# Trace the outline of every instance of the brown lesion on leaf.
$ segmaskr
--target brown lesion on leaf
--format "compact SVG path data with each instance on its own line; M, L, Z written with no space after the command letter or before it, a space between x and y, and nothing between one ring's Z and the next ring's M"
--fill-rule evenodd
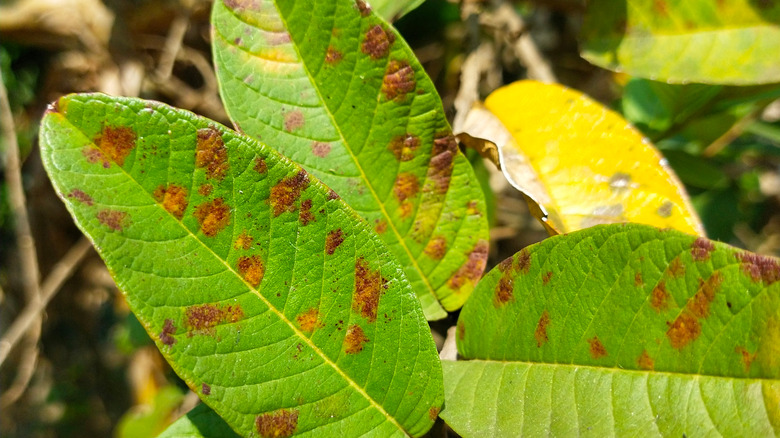
M99 210L96 216L99 222L111 229L115 231L123 231L125 227L129 226L130 220L127 213L125 212L109 209Z
M367 31L364 39L361 45L361 51L369 56L371 59L376 60L386 57L389 53L391 47L395 40L395 35L390 31L377 24L372 27Z
M210 184L201 184L198 189L198 193L202 196L207 196L211 194L213 190L213 186Z
M94 147L87 145L82 150L82 154L86 159L89 163L94 164L100 163L104 169L110 168L111 163L110 159L106 156L98 149Z
M265 267L260 256L256 255L250 256L243 256L238 259L237 266L238 271L246 282L256 288L262 280L265 271Z
M550 281L553 275L553 272L549 271L545 272L542 277L543 285L547 285Z
M478 206L478 202L474 200L472 200L467 203L467 214L471 216L477 215L481 216L482 214Z
M207 178L219 180L223 180L229 169L228 152L224 144L221 133L215 127L201 128L197 132L196 161L196 167L205 169Z
M325 142L313 141L311 145L311 149L313 154L314 155L321 158L326 158L329 154L331 150L331 144Z
M366 17L370 15L372 10L371 8L365 1L361 0L356 0L355 2L355 6L359 11L362 17Z
M343 242L345 237L343 232L341 228L329 231L326 237L325 248L327 255L333 255L336 250Z
M305 122L304 114L299 110L294 110L284 114L284 128L287 132L291 132L299 129L304 126Z
M212 201L202 203L195 208L194 215L198 221L200 226L200 230L208 237L214 237L228 225L230 221L230 207L224 203L223 198L218 198Z
M209 385L204 382L201 386L201 393L206 396L211 395L211 389L210 385Z
M668 274L673 278L679 278L685 275L686 269L685 265L681 261L679 256L676 256L671 262L667 270Z
M636 272L634 278L634 285L637 287L642 287L644 284L641 272Z
M608 354L606 349L602 343L597 336L593 336L595 337L588 339L589 346L589 350L590 354L593 359L599 359L607 356Z
M676 349L680 350L691 342L698 338L701 333L701 326L696 317L685 310L671 323L667 323L669 327L666 334L670 341L671 346Z
M316 221L316 218L311 210L313 203L311 199L305 199L301 204L299 216L299 220L302 226L306 226L310 223Z
M644 350L641 354L637 359L637 365L640 369L645 370L654 370L654 360L650 356L647 351L648 350Z
M537 347L541 347L543 345L548 342L548 331L547 331L551 321L548 311L544 310L537 324L534 334L537 343Z
M364 331L358 324L353 324L348 329L344 341L345 352L348 354L356 354L362 351L365 343L371 341L366 336Z
M236 239L233 245L233 249L238 249L249 250L254 241L254 239L245 229Z
M447 249L447 242L445 236L435 236L429 241L424 250L424 253L434 260L441 260L446 253Z
M293 409L282 409L256 416L255 425L256 429L259 435L264 438L286 438L294 435L297 428L299 412Z
M305 190L309 183L309 179L308 175L305 171L301 170L293 176L283 178L281 181L271 188L269 202L273 209L274 218L285 212L292 212L296 210L296 202L299 198L303 190Z
M399 204L399 213L402 218L410 217L413 207L411 199L415 197L419 191L419 182L418 177L410 173L400 173L397 177L393 187L393 193Z
M93 206L94 202L90 195L79 189L74 189L66 196L69 198L73 198L78 201L89 206Z
M669 300L671 299L671 295L667 292L665 281L661 280L654 288L651 293L650 302L653 309L658 313L665 310L669 309Z
M178 341L173 336L176 332L176 328L172 319L166 319L163 326L162 330L159 335L160 341L165 345L170 347Z
M735 353L739 354L746 373L749 373L752 363L755 359L757 355L757 352L751 353L743 346L737 346L735 349Z
M434 143L427 173L427 178L431 184L428 190L432 190L436 194L443 195L448 191L452 172L454 165L454 159L457 153L457 143L455 139L450 133L443 136L439 136L434 139Z
M484 240L479 240L468 254L468 259L448 281L448 286L457 293L460 292L462 287L468 283L474 285L479 281L487 263L488 249L488 242Z
M671 201L667 200L662 203L662 204L657 210L656 212L659 216L663 218L667 218L671 217L673 210L674 205Z
M118 127L104 126L101 132L95 137L94 142L98 149L102 152L102 156L113 162L117 163L119 166L123 166L126 158L135 147L137 137L135 132L132 128L119 126ZM110 167L105 165L104 161L104 167Z
M253 169L257 172L261 174L265 174L267 171L267 165L264 159L260 157L256 157L254 161L254 164Z
M332 189L330 189L328 193L328 200L336 200L340 199L340 196Z
M216 326L225 323L234 323L243 318L244 313L240 305L225 305L203 304L190 306L186 308L184 317L185 325L188 329L188 336L193 336L193 334L204 334L213 335Z
M436 406L430 408L428 412L429 416L430 421L435 421L438 417L440 410L440 408Z
M702 237L698 237L694 242L691 247L691 253L694 261L704 261L709 260L711 253L716 249L713 243L707 239Z
M412 67L406 61L398 60L391 60L386 69L381 88L381 91L385 96L387 100L402 100L407 94L415 89L416 85L415 73Z
M737 253L736 256L740 263L741 269L744 274L750 277L753 282L757 282L762 281L766 287L776 282L780 279L780 264L777 259L770 257L748 252Z
M154 191L153 195L156 201L163 206L164 209L179 220L181 220L188 205L187 191L184 187L174 184L170 184L166 187L161 185Z
M371 323L376 322L377 313L380 299L387 288L387 280L382 277L379 270L372 270L367 261L362 257L358 257L355 263L355 290L353 295L352 306L353 311L357 312L365 318Z
M513 290L514 286L513 276L512 271L505 271L497 284L495 289L493 302L495 307L498 308L514 300Z
M308 333L312 332L317 329L324 327L324 324L320 321L319 316L319 310L316 308L312 308L296 316L296 321L301 330Z
M531 258L530 254L528 250L524 248L519 253L517 257L517 267L519 271L525 274L529 272L531 264Z
M324 61L329 65L333 65L337 63L343 59L343 54L331 45L327 49Z
M461 320L459 320L457 326L457 336L460 341L464 340L466 334L466 330L465 323Z
M715 300L715 296L723 281L723 275L719 272L715 272L705 281L699 279L699 288L697 292L689 301L686 306L689 312L694 316L698 318L705 318L709 316L710 308L711 303Z
M377 234L382 234L387 231L388 223L383 219L376 219L375 221L375 225L374 229Z
M415 151L420 147L420 138L414 134L407 134L394 137L388 145L388 150L390 150L398 161L404 162L409 161L415 157Z

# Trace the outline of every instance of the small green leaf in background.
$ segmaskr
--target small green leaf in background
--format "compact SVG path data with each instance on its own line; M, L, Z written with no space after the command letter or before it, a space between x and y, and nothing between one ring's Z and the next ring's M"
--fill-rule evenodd
M531 436L774 436L780 432L780 261L702 238L638 224L616 224L599 226L549 239L524 249L487 274L459 315L457 338L459 354L467 361L444 362L446 404L441 417L462 436L526 435Z
M237 438L239 437L225 422L220 416L204 404L200 404L181 417L157 437L160 438Z
M379 233L402 266L429 319L439 319L462 306L484 270L488 249L488 228L484 195L468 161L459 151L434 86L400 35L362 0L321 0L309 2L263 1L252 2L216 1L213 10L213 51L221 94L228 113L238 129L272 146L329 185Z
M371 0L370 5L375 13L387 21L392 22L397 20L422 4L426 0Z
M708 0L676 1L662 0L594 0L589 2L582 31L582 56L596 65L635 76L672 83L697 82L701 83L743 85L780 82L780 4L772 1L750 0L732 0L728 1Z
M43 163L56 189L83 232L92 240L132 309L178 375L240 435L281 436L315 431L324 435L359 436L370 432L384 436L421 435L430 428L443 401L440 362L423 312L400 267L368 225L331 190L296 165L259 142L237 134L209 120L155 102L98 95L70 95L57 101L43 118L40 134Z
M182 390L174 386L170 385L160 389L155 395L150 405L141 405L136 407L128 412L119 420L115 433L116 438L144 438L156 436L165 429L171 420L171 416L184 398Z

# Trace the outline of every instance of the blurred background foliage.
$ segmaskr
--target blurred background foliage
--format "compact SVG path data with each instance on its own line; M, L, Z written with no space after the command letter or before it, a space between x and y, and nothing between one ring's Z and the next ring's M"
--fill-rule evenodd
M529 36L559 82L583 92L621 113L659 147L685 185L710 237L763 254L780 255L780 86L773 84L746 86L671 84L615 73L592 65L580 57L578 39L586 9L580 0L533 0L512 2L497 0L428 0L395 23L436 83L450 120L456 119L464 78L461 71L471 55L484 49L475 97L481 100L497 87L529 76L530 66L518 54L516 41ZM37 123L47 104L67 92L100 91L163 101L229 124L217 94L209 44L208 0L1 0L0 5L0 68L11 106L23 162L22 176L42 278L81 237L47 180L37 154ZM91 250L46 309L35 363L23 363L24 355L15 349L0 370L0 435L8 437L154 436L198 401L167 365L128 308L98 256ZM529 244L548 235L530 214L520 194L507 185L500 173L469 150L491 204L491 256L488 268ZM8 204L5 165L3 161L0 200L0 331L5 331L24 306L12 212ZM29 382L19 395L9 396L23 366L35 366ZM438 343L454 318L432 324Z

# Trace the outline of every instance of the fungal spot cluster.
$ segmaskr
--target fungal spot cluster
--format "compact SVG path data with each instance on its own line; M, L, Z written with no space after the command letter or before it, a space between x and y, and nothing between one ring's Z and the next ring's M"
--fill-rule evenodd
M641 354L637 359L637 365L640 369L645 370L654 370L654 361L645 349Z
M441 260L446 253L447 249L447 242L445 236L435 236L428 242L424 250L424 253L431 258L435 260Z
M365 343L371 341L366 336L364 330L359 325L355 324L348 328L344 341L344 346L346 354L357 354L363 350Z
M709 260L711 254L715 249L714 244L709 240L702 237L698 237L692 245L691 249L691 253L694 261L704 261Z
M479 240L468 254L468 259L448 281L448 286L456 292L460 292L462 287L468 284L475 285L480 278L486 266L488 253L488 242L484 240Z
M206 334L213 335L216 326L226 323L234 323L240 320L244 315L242 308L238 305L224 305L204 304L190 306L185 309L184 321L185 325L188 329L188 336L195 334Z
M264 159L263 158L257 157L255 160L253 169L257 172L261 174L263 174L267 172L267 165Z
M514 286L514 269L512 269L512 258L507 258L499 264L499 270L503 273L495 289L494 302L494 306L497 308L509 302L514 300L513 290Z
M665 310L669 309L669 301L671 297L666 288L665 281L661 280L654 288L651 293L650 302L653 309L658 313Z
M303 127L305 122L304 118L304 114L299 110L296 110L285 113L284 118L284 129L288 132L292 132L299 129Z
M210 385L206 384L207 383L202 383L201 388L201 393L206 396L211 395L211 389Z
M199 223L200 229L207 237L214 237L228 225L230 221L230 207L224 203L223 198L218 198L214 200L202 203L195 208L194 215Z
M371 269L366 260L362 257L358 257L355 263L355 289L352 302L352 309L372 323L376 321L377 314L380 298L384 293L387 288L387 280L381 276L380 271Z
M306 226L310 223L316 221L315 215L311 212L313 201L310 199L302 201L299 216L299 220L302 225Z
M126 158L135 146L136 140L136 134L130 127L117 127L105 126L93 141L96 145L104 158L116 163L122 167ZM108 167L104 161L104 167Z
M450 133L446 135L435 138L432 150L432 156L428 168L427 177L432 185L431 189L435 194L443 195L448 191L453 167L454 159L457 153L457 143L455 139Z
M159 335L160 341L165 345L170 347L178 341L172 336L176 333L176 328L172 319L166 319L164 322L163 328Z
M407 94L415 89L416 85L415 73L411 66L405 61L391 60L386 69L381 88L381 92L383 93L387 100L402 100Z
M296 316L296 321L301 330L305 332L312 332L317 329L324 327L324 324L320 321L319 310L315 308L312 308Z
M83 191L79 189L74 189L66 196L69 198L73 198L79 202L87 205L88 206L93 206L94 202L92 198L88 194Z
M398 161L404 162L409 161L414 157L415 151L420 147L420 141L419 137L411 134L406 134L401 136L397 136L392 139L388 146L388 150L390 150Z
M669 327L666 333L672 347L676 349L680 350L698 338L701 333L701 325L700 320L708 317L711 303L715 300L717 292L723 281L723 275L719 272L715 272L705 281L700 280L699 288L696 294L689 300L681 314L672 323L666 322Z
M548 332L548 328L551 322L549 314L547 310L544 310L537 324L534 334L535 339L537 343L537 347L540 347L549 341Z
M256 288L262 280L265 271L265 267L260 256L256 255L250 256L243 256L238 259L237 266L238 271L246 282Z
M123 231L126 226L128 226L130 221L126 212L108 209L104 209L99 211L96 215L98 221L112 230L117 231Z
M238 249L249 250L254 240L252 236L248 234L245 229L236 239L233 245L233 249Z
M777 259L770 257L747 252L743 252L736 255L740 263L741 269L744 274L750 277L753 282L757 282L762 281L766 287L780 280L780 263Z
M590 354L593 359L599 359L607 356L608 354L606 349L598 337L594 335L594 337L588 340L589 346L589 350Z
M386 57L389 53L391 47L395 40L395 35L390 31L384 28L380 25L375 25L367 31L361 47L361 51L369 56L371 59L376 60Z
M311 145L312 152L316 157L324 158L328 156L331 150L331 144L329 143L314 141Z
M332 65L338 62L343 58L343 54L332 46L328 46L325 57L325 63Z
M400 206L400 215L404 218L408 217L411 213L413 206L410 200L416 196L419 191L419 182L417 177L410 173L400 173L397 177L393 187L393 193Z
M359 11L362 17L366 17L370 15L372 10L371 8L365 1L361 0L356 0L355 2L355 6Z
M344 235L343 231L339 227L339 229L329 231L326 237L326 241L325 248L327 255L333 255L337 248L343 243L344 239Z
M196 167L205 169L207 178L219 180L223 180L229 169L228 152L224 144L221 133L214 127L198 129L197 133L196 160Z
M183 187L175 184L171 184L166 187L161 185L154 191L153 195L156 201L160 204L172 215L178 219L181 220L188 205L187 190Z
M267 413L257 416L255 422L255 426L259 435L264 438L285 438L294 435L297 428L299 412L296 410L281 409L270 413Z
M305 190L309 183L309 179L308 174L302 170L292 176L284 178L281 181L271 188L269 202L273 210L274 218L285 212L292 212L297 209L296 204L303 190Z
M457 336L460 341L464 340L466 334L466 330L465 323L461 320L459 320L457 326Z

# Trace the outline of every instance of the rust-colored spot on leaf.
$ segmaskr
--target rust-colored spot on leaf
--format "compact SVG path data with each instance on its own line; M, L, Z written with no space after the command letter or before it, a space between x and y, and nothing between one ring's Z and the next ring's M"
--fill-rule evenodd
M529 252L524 247L519 253L517 260L517 269L526 275L529 271L531 263L531 257Z
M488 253L488 242L484 240L479 240L473 249L468 255L468 259L448 281L448 286L459 293L461 289L466 283L476 284L483 272L486 265Z
M237 266L239 272L245 281L254 287L257 287L260 283L264 275L265 268L263 263L261 257L257 255L251 256L243 256L238 259Z
M513 261L511 257L505 259L498 264L498 269L502 272L504 273L511 270L512 268Z
M383 234L387 229L388 225L387 221L386 221L382 219L377 219L375 222L375 226L374 228L377 234Z
M395 40L395 35L390 31L385 29L380 25L375 25L367 31L361 47L361 51L372 59L377 60L387 56L391 47Z
M696 317L686 311L684 311L670 324L666 334L673 348L680 350L698 337L701 333L701 327Z
M163 328L159 336L160 341L165 345L170 347L178 341L172 336L176 333L176 328L174 324L172 319L166 319L164 322Z
M513 276L511 271L505 271L496 286L494 297L494 306L498 308L509 302L514 300L513 290L514 286Z
M305 122L304 115L300 110L296 110L285 113L284 118L284 128L287 132L291 132L300 128L303 127Z
M673 259L669 266L667 271L672 278L679 278L685 275L686 269L685 265L682 262L678 256Z
M466 334L466 330L465 323L461 320L462 321L458 321L457 328L457 336L460 341L464 340Z
M406 94L414 90L416 85L415 73L411 66L406 61L392 60L389 63L384 76L381 91L388 100L400 100L404 98Z
M185 188L181 186L173 184L170 184L167 188L161 185L154 191L153 195L156 201L162 205L169 213L178 219L181 220L188 205L187 192Z
M664 0L653 0L653 5L656 12L660 15L664 16L668 16L668 11L667 6Z
M325 250L328 255L333 255L336 249L343 243L344 239L344 234L340 228L335 230L332 230L327 234L326 239Z
M414 156L415 152L420 146L420 138L411 134L404 134L406 135L397 136L392 139L388 146L388 148L393 154L397 160L403 162L411 160Z
M343 59L343 54L332 46L328 46L325 57L325 63L331 65L335 64Z
M300 196L301 192L309 185L309 179L308 175L305 171L301 170L296 175L289 177L283 179L273 187L271 189L269 201L273 209L274 216L276 217L285 212L292 212L296 210L296 202Z
M96 137L94 141L98 148L103 154L107 158L121 166L123 165L126 158L135 146L136 140L136 134L130 127L118 127L104 126L101 132Z
M330 189L328 193L328 199L331 200L335 200L340 199L339 195L332 189Z
M371 8L365 1L361 0L356 0L355 3L356 8L359 10L362 17L366 17L369 16L372 10Z
M344 340L345 352L348 354L356 354L362 351L365 343L369 341L360 325L354 324L349 327Z
M599 359L608 356L606 349L597 336L595 336L588 340L590 354L593 359Z
M264 159L259 157L256 157L254 163L255 163L253 169L257 172L263 174L267 172L267 165Z
M446 237L441 236L435 236L429 241L424 250L424 253L433 259L438 260L442 259L446 253L447 247Z
M224 202L222 198L218 198L213 201L202 203L195 208L194 216L196 217L199 223L201 231L208 237L214 237L228 225L230 220L230 208Z
M249 250L254 240L252 236L248 234L245 229L237 238L234 243L233 246L234 249L238 249Z
M99 149L89 146L85 146L82 150L82 155L86 158L88 162L94 164L101 163L102 167L106 168L110 168L111 162Z
M377 314L380 298L387 286L387 280L381 276L380 271L370 269L368 263L363 257L359 257L355 263L355 291L353 297L352 307L353 311L358 312L370 322L375 322Z
M430 421L435 421L438 417L440 411L439 407L434 406L430 408L428 412L429 416Z
M255 424L257 430L260 436L266 438L283 438L293 436L297 428L299 412L296 410L281 409L273 412L260 415L256 417Z
M654 370L654 360L651 358L646 350L643 350L642 354L637 358L637 364L640 369L645 370Z
M198 193L202 196L207 196L211 194L213 190L213 186L210 184L201 184L198 189Z
M715 250L714 244L710 241L702 237L698 237L692 245L691 249L691 253L694 261L707 261L710 257L710 253Z
M665 281L661 280L654 288L651 294L651 300L650 300L652 308L658 313L669 308L669 300L671 297L666 288Z
M311 210L312 206L312 199L306 199L301 203L301 207L299 215L299 220L304 227L311 222L317 221L315 217Z
M229 168L228 157L228 151L224 144L221 133L214 127L198 129L197 134L196 161L196 167L205 169L207 178L221 180L224 178Z
M437 137L434 141L431 158L427 173L427 178L432 184L432 188L435 193L442 195L448 191L453 167L454 158L457 152L457 144L455 139L451 134L441 137Z
M745 373L749 373L753 361L755 360L757 353L751 353L745 348L741 346L737 346L734 351L741 356L741 360L745 369Z
M243 318L244 314L242 308L238 305L224 305L220 306L212 304L203 304L201 305L195 305L187 307L185 311L185 324L188 328L188 335L199 334L213 334L215 326L225 323L234 323Z
M635 274L634 281L634 285L637 287L642 287L644 284L641 272L636 272Z
M412 198L419 192L419 181L417 177L410 173L400 173L397 177L393 187L393 192L399 203L402 203L408 199Z
M741 264L741 270L755 282L762 281L767 286L772 284L780 279L780 264L777 259L748 252L743 252L736 255Z
M312 308L300 314L296 317L296 321L301 330L305 332L312 332L317 329L324 327L324 324L320 321L319 316L319 310L315 308Z
M549 271L547 271L544 275L543 273L542 280L544 285L547 285L551 279L553 275L553 272Z
M312 152L316 157L324 158L328 156L331 150L331 144L322 142L314 141L311 145Z
M114 231L123 231L124 227L129 226L129 221L128 214L125 212L115 210L105 209L98 212L96 216L99 221Z
M709 312L710 304L715 300L715 295L723 281L723 275L719 272L715 272L705 281L699 280L699 288L697 292L687 304L687 308L696 318L705 318L709 316Z
M79 189L74 189L67 195L69 198L73 198L80 202L89 206L93 206L94 202L92 198L88 194L83 191Z
M544 310L538 322L536 329L535 328L534 336L537 342L537 347L540 347L545 344L549 340L547 330L550 323L551 322L549 314L547 310Z
M201 393L206 396L211 395L211 388L208 384L204 383L202 383L201 389Z

